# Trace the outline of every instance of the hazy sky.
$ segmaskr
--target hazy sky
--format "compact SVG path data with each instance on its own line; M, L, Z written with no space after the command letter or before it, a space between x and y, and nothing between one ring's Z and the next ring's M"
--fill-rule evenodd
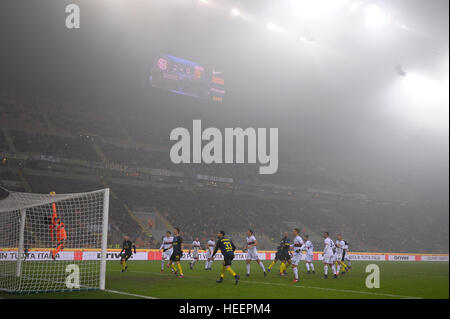
M122 0L70 1L81 6L81 30L68 30L64 27L66 2L53 0L2 0L0 6L0 89L104 105L105 111L135 109L148 115L148 125L156 125L165 136L177 125L189 125L195 117L217 127L278 127L280 131L280 168L284 162L304 163L326 167L334 174L384 182L403 182L432 191L445 189L448 197L448 103L435 102L428 96L416 98L415 91L405 91L402 77L395 72L396 65L401 64L408 74L412 72L441 83L448 74L448 0L431 0L365 1L367 6L373 2L392 15L392 21L379 29L373 30L365 25L363 7L351 13L347 6L331 12L310 11L316 15L305 16L305 11L300 10L299 16L287 9L290 1L211 1L209 5L193 0ZM222 105L169 94L149 87L148 76L153 59L160 53L168 53L225 71L227 97ZM271 32L265 27L268 22L277 24L287 32ZM229 13L234 4L244 16L232 18ZM305 34L315 42L302 42L299 37Z

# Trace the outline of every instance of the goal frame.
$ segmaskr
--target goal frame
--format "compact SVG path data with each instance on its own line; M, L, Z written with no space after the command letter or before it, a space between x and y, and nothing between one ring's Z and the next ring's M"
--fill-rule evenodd
M101 218L102 222L101 231L100 254L99 267L99 283L98 287L64 289L64 291L95 290L93 289L105 290L106 284L106 264L107 252L108 230L109 211L110 189L108 188L98 190L88 192L65 194L58 194L57 198L43 202L30 203L26 204L22 203L16 198L8 199L8 197L0 199L0 214L15 212L13 211L20 212L19 231L18 238L17 257L15 271L15 276L17 280L21 280L22 270L22 265L25 258L24 243L26 219L27 215L27 210L53 202L62 201L70 197L77 197L77 195L81 198L87 195L91 195L103 193L102 214ZM38 293L51 292L38 290L34 291L20 291L20 284L18 289L9 289L5 287L0 287L0 291L13 294L32 293ZM2 189L8 192L9 195L14 194L34 195L39 196L39 195L48 196L48 194L40 194L30 193L12 192ZM5 205L1 205L6 201L8 201Z

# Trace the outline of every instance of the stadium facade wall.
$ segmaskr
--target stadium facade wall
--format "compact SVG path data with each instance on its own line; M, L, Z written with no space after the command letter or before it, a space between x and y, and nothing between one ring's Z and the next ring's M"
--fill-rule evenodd
M348 254L351 260L362 261L437 261L449 262L449 254L424 254L402 253L374 253L352 252ZM100 259L100 251L89 249L67 249L57 255L57 260L61 260L68 261L72 260L76 261L85 260L96 260ZM153 249L141 249L129 259L134 260L161 260L161 251ZM50 252L50 249L33 249L28 254L26 261L48 261L52 260ZM0 249L0 261L13 261L17 260L17 250ZM108 249L107 254L107 260L114 261L120 260L120 249ZM261 251L258 253L260 260L273 260L275 257L275 251ZM246 253L240 252L235 252L235 260L246 260ZM181 260L191 260L192 256L189 251L185 251ZM322 260L322 252L314 252L314 260ZM200 260L206 260L206 251L200 251L199 256ZM222 260L223 256L218 252L215 259Z

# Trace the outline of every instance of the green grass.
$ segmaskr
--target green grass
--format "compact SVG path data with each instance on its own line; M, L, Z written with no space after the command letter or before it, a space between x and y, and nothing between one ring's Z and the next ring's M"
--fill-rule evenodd
M245 277L245 262L233 262L233 268L242 278L236 287L230 274L226 272L224 281L221 285L215 282L219 275L221 265L215 261L212 272L203 270L204 262L200 262L195 266L194 270L190 270L187 262L182 262L185 277L181 279L173 276L166 267L164 273L160 273L160 262L130 261L127 273L121 273L119 262L108 262L107 269L107 289L130 294L159 298L230 298L234 299L245 298L277 298L288 299L296 298L374 298L378 299L405 298L449 298L449 262L376 262L380 269L380 288L368 289L365 285L365 280L368 274L364 269L370 262L353 262L353 268L346 275L336 279L322 279L323 267L320 262L315 262L316 274L306 275L304 264L300 266L300 283L292 284L292 270L288 269L288 276L282 277L277 275L278 263L265 279L257 263L252 263L252 274L250 278ZM101 291L86 291L82 292L56 293L44 293L24 295L15 295L0 293L0 298L139 298L137 296ZM269 262L265 262L267 268Z

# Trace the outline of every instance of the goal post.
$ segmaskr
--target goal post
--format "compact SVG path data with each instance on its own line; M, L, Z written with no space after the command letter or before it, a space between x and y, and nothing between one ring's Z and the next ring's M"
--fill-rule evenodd
M100 289L105 290L106 259L108 231L109 189L104 189L91 192L67 194L37 194L8 191L0 187L0 290L12 293L26 293L49 292Z

